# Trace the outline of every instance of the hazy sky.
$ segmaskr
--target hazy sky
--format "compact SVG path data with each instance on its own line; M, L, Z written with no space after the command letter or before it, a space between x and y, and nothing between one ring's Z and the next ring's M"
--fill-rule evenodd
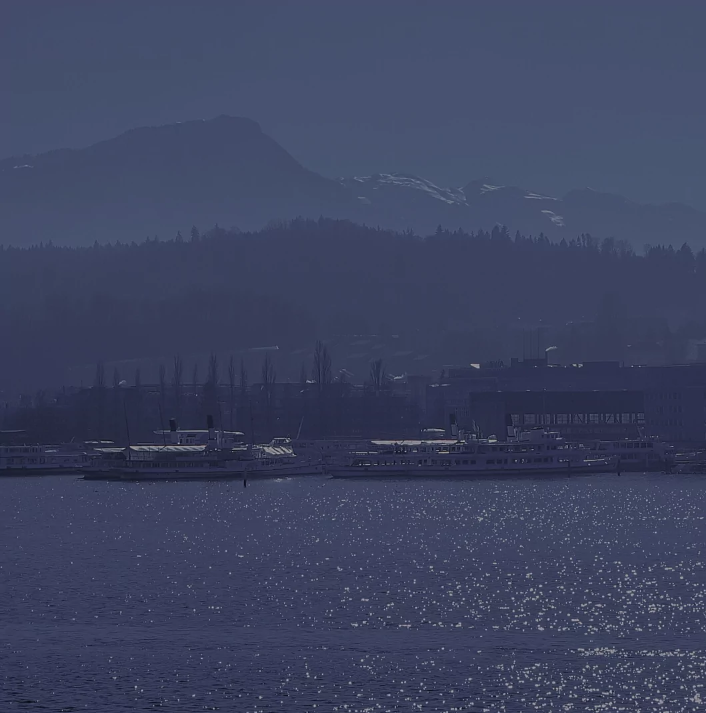
M123 0L3 0L0 29L0 156L92 143L132 127L228 113L253 118L307 166L331 176L392 171L414 172L443 184L461 184L480 176L554 192L587 185L644 200L681 200L706 208L706 42L706 2L679 0L541 1L350 0L255 2Z

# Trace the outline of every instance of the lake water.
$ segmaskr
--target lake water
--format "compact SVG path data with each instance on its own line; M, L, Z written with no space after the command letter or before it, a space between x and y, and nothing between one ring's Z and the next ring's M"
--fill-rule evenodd
M0 711L342 711L703 711L706 703L706 477L634 474L559 479L353 482L313 479L227 483L122 484L65 478L0 479Z

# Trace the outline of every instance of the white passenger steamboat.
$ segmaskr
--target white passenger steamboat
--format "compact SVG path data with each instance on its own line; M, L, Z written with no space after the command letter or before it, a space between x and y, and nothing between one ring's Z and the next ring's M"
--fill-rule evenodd
M305 459L299 459L292 448L289 439L275 439L271 443L260 445L242 443L243 433L218 431L213 427L213 419L208 417L208 430L181 431L174 421L170 421L170 430L157 432L163 437L163 444L131 445L125 448L106 448L96 449L100 457L86 471L85 479L136 480L193 480L242 479L313 474L322 472L322 466Z
M455 428L452 439L385 441L371 441L369 451L352 454L344 461L329 468L331 475L336 478L355 477L448 477L455 476L576 474L611 470L611 462L607 458L593 457L586 448L567 443L558 433L541 428L523 432L509 426L507 440L501 441L494 437L482 439L474 435L457 435Z

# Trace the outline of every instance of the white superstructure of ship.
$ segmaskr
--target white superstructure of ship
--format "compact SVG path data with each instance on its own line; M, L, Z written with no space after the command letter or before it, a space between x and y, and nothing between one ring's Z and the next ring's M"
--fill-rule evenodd
M45 475L58 475L75 473L89 466L90 455L80 447L69 444L56 446L48 445L0 445L0 476Z
M207 430L180 430L174 421L170 421L170 429L156 432L164 438L162 444L130 445L124 448L97 448L100 457L86 472L86 479L147 480L244 479L263 477L286 477L294 475L314 474L322 472L321 465L313 463L306 459L300 460L292 448L289 439L276 439L267 444L246 444L242 442L243 433L218 431L214 428L213 419L209 416Z
M293 449L291 438L275 438L270 443L250 446L240 455L244 464L244 472L246 477L286 477L298 475L311 475L322 474L324 470L321 458L300 454Z
M610 459L617 471L636 471L640 472L669 470L674 467L675 457L674 447L654 437L641 436L633 439L601 440L588 442L584 444L593 456Z
M592 456L588 449L567 443L559 433L541 428L524 431L508 426L507 440L501 441L494 437L480 438L473 434L459 433L453 425L451 439L383 441L373 439L367 451L348 454L340 462L329 467L332 477L449 477L453 476L574 474L607 471L611 469L610 459Z

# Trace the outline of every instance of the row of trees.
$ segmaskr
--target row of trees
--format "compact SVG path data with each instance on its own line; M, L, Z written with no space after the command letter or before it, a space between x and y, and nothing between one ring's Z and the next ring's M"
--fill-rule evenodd
M158 366L157 383L144 383L141 370L135 369L131 384L121 377L118 367L113 368L112 382L108 382L105 363L96 364L93 386L70 393L39 391L32 399L24 398L19 408L8 417L4 427L26 429L33 440L48 442L73 438L123 441L153 439L152 432L174 418L181 426L202 427L208 414L214 416L219 427L230 430L241 430L250 438L268 439L276 435L292 435L296 425L307 419L305 432L312 436L341 435L352 427L345 417L352 397L369 404L366 420L385 430L374 408L383 409L390 407L383 397L391 397L382 358L371 363L369 381L361 387L349 383L344 370L334 375L329 346L317 340L310 368L303 364L300 382L278 383L276 370L271 355L265 352L258 373L251 384L244 360L238 362L232 355L228 361L223 379L217 354L210 354L205 380L199 383L198 364L194 364L191 381L184 379L184 361L180 355L174 356L170 369L163 363Z

